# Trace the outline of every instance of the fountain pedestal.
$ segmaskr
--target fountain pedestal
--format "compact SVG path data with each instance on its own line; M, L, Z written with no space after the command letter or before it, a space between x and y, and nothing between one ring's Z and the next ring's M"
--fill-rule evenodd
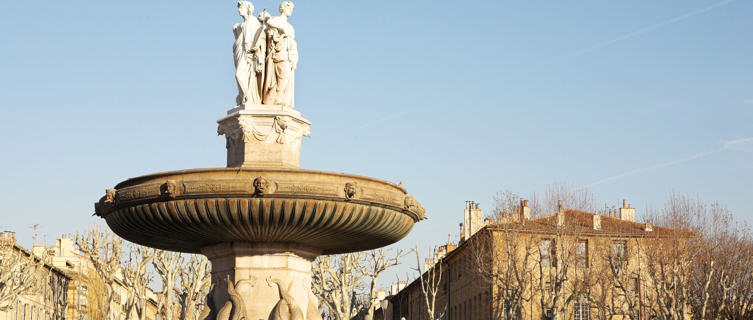
M220 121L219 131L227 136L228 144L228 167L184 170L151 174L126 180L109 189L95 206L96 214L104 218L115 233L130 241L160 249L203 254L211 260L213 289L201 320L230 320L244 317L249 320L321 320L317 299L311 291L312 262L318 255L343 253L367 250L394 243L407 235L415 223L425 218L425 209L400 185L372 178L347 174L299 169L300 138L308 133L308 123L295 110L272 107L236 108ZM288 122L278 133L275 129L284 121ZM257 138L255 129L268 133Z
M311 290L311 263L322 252L314 248L308 248L298 245L291 245L235 242L202 247L201 252L212 262L212 282L217 286L214 291L213 302L218 314L224 305L232 300L228 291L229 280L237 293L237 304L242 304L248 319L271 319L276 319L275 314L279 308L284 315L298 313L305 316L306 320L321 319L318 308L318 302Z
M225 135L227 152L227 167L282 168L300 168L301 137L310 135L310 122L301 116L300 112L288 107L273 105L242 105L229 110L226 116L218 120L218 134Z

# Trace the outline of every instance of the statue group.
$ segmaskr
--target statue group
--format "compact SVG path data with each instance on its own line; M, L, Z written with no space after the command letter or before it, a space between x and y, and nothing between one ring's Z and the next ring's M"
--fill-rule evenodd
M255 18L253 14L254 8L251 2L240 0L238 4L239 15L243 18L243 22L233 25L235 40L233 48L236 71L235 75L239 93L236 99L238 106L249 104L256 104L279 105L292 108L294 104L294 71L297 67L298 57L294 28L288 21L294 8L293 2L283 1L279 7L280 16L271 16L265 9Z

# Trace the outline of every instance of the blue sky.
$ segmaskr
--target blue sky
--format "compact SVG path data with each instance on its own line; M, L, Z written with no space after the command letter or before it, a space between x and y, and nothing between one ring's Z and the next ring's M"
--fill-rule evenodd
M313 123L311 138L303 141L302 168L354 173L402 183L427 209L428 217L398 247L429 246L456 235L465 200L477 200L488 212L496 191L540 192L553 182L590 186L599 204L615 205L624 197L642 212L647 206L659 207L672 191L726 204L742 221L753 221L753 1L682 1L298 1L292 17L301 58L296 78L296 108ZM31 245L31 224L39 223L40 241L85 228L100 219L91 216L94 202L120 180L147 173L187 168L224 166L224 139L216 135L216 120L233 106L236 92L233 75L231 24L239 21L234 1L74 1L7 1L0 12L0 149L0 227L16 231L21 244ZM254 1L255 7L275 11L278 1Z

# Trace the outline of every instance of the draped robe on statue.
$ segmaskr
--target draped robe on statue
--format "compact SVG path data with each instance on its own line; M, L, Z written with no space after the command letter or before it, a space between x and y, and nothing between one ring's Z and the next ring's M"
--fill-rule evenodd
M252 17L241 23L234 25L233 30L235 37L233 48L236 71L236 80L239 92L236 102L238 105L249 104L262 104L263 76L266 48L264 31L260 22Z
M268 54L266 58L266 75L264 83L264 104L272 104L290 107L294 107L294 71L297 66L298 60L297 44L294 39L295 35L293 26L283 17L277 16L270 18L267 22L267 32Z

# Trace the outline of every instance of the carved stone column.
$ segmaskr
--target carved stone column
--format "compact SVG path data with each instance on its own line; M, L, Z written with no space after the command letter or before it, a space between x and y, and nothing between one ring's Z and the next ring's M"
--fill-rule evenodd
M247 243L224 243L202 248L201 252L208 257L212 264L213 302L217 319L224 319L222 308L231 313L245 312L246 319L291 319L322 320L318 310L318 302L311 290L311 263L321 253L313 249L295 245ZM230 294L237 293L234 301ZM235 287L228 291L229 286Z
M218 120L218 134L225 135L227 152L227 167L283 168L300 168L300 152L302 136L310 136L310 122L301 116L300 112L288 107L273 105L244 105L229 110L227 116Z

